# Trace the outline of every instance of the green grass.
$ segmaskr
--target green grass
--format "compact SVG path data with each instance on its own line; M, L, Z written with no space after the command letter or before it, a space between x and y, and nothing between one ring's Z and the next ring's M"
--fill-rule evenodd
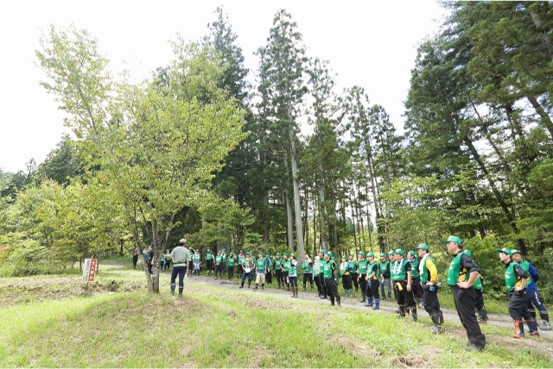
M301 301L195 284L192 280L186 283L184 299L168 296L168 276L163 274L161 290L165 293L150 295L142 288L135 292L107 293L100 289L88 296L73 296L21 304L0 308L0 367L308 367L491 367L553 367L550 351L551 341L530 339L519 341L511 340L511 329L488 326L483 327L488 339L487 350L482 353L466 353L463 348L466 338L460 323L449 323L446 335L434 336L429 332L430 322L424 315L417 324L407 319L399 320L387 312L334 307L315 301ZM98 276L98 283L111 284L114 280L122 287L139 283L144 277L141 271L105 268ZM32 284L36 279L23 280Z

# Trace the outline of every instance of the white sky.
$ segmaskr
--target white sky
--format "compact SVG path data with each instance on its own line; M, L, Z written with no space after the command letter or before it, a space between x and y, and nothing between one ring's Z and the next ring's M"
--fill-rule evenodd
M147 77L157 66L165 66L173 58L168 40L174 40L177 32L190 41L197 40L208 33L207 24L214 21L216 6L222 5L244 54L250 73L255 73L258 65L253 52L266 43L275 13L280 9L285 8L297 23L309 55L330 61L331 68L336 73L339 90L354 85L364 86L373 104L381 104L390 115L393 123L400 129L403 125L403 104L409 88L410 71L414 65L417 45L425 38L438 30L440 20L445 13L435 1L425 0L378 1L374 0L343 1L225 0L155 0L0 0L0 45L2 50L0 60L0 170L11 172L25 169L25 165L32 157L40 164L60 140L63 132L69 132L63 125L63 113L58 111L55 101L38 83L45 78L42 72L36 65L35 53L41 32L53 24L59 29L71 25L87 30L98 40L100 52L111 60L110 67L114 75L126 68L137 78Z

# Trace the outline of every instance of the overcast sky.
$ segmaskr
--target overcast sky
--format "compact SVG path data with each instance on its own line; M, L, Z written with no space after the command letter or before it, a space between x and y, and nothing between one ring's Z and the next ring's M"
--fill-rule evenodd
M382 1L371 0L357 1L336 1L210 0L189 1L185 0L92 0L0 0L0 44L2 48L0 60L0 170L12 172L25 169L25 165L32 157L40 164L68 130L63 125L63 113L59 111L53 98L38 83L45 78L43 72L37 67L35 53L41 32L53 24L59 29L70 25L87 30L99 41L100 52L110 59L110 68L115 75L126 68L137 78L147 77L157 66L166 66L173 55L168 40L175 40L178 33L192 42L208 33L207 24L215 20L214 12L218 5L222 5L244 54L250 73L257 71L257 59L252 53L265 44L275 13L280 9L286 9L297 23L309 55L329 60L332 70L336 73L339 89L357 84L365 88L373 104L381 104L388 112L397 128L403 127L403 104L409 87L410 71L414 65L417 45L438 30L440 22L445 13L436 2L428 0Z

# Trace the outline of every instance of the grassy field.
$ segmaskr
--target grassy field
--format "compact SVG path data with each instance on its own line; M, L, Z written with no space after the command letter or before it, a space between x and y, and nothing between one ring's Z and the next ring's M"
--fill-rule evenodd
M467 353L463 348L467 338L459 323L449 323L446 334L436 336L430 334L430 320L425 316L416 323L409 320L399 320L385 310L376 312L345 307L332 307L319 301L306 301L258 294L196 283L191 279L187 280L184 298L172 297L168 294L168 274L163 274L161 281L163 294L151 295L145 291L143 271L103 266L89 291L81 285L79 276L54 276L0 280L0 367L311 367L466 367L553 367L553 341L550 336L517 341L510 338L512 329L489 325L483 327L488 341L487 349L481 353Z

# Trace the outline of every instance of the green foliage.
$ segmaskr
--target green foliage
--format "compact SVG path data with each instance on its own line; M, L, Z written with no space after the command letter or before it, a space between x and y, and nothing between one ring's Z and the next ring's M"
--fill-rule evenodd
M25 276L45 273L55 273L61 271L62 265L56 261L44 246L41 246L36 240L25 238L23 234L15 233L8 233L10 234L0 235L0 276L4 277Z

